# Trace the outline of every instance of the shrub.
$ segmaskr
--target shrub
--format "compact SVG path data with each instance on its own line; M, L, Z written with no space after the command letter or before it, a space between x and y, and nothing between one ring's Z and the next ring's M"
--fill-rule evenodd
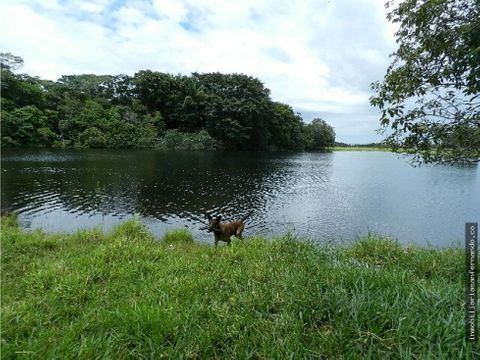
M106 147L107 143L107 137L102 131L95 127L90 127L83 131L77 138L77 144L81 146L93 148L101 148Z
M166 131L164 135L159 142L159 148L166 150L211 150L219 148L219 144L206 130L202 130L196 133L183 133L175 129Z

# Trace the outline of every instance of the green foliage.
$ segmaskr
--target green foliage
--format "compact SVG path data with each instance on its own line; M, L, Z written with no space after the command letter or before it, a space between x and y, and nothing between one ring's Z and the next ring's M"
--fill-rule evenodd
M24 65L24 61L21 57L13 55L14 54L8 53L0 53L0 64L1 70L5 70L14 71L20 68Z
M101 130L96 127L89 127L81 133L76 137L76 145L80 146L92 148L105 148L107 145L107 138L105 134Z
M273 115L270 122L269 132L270 132L272 140L272 144L276 149L293 150L302 150L306 148L306 139L303 135L303 131L304 125L301 117L299 114L295 114L292 108L288 105L277 102L276 101L273 105Z
M406 0L399 3L394 0L386 5L393 8L388 15L388 19L400 27L396 35L398 46L382 83L378 82L371 85L376 94L370 98L371 103L382 111L380 122L388 136L386 141L395 149L406 150L415 155L414 160L428 162L465 162L478 161L480 157L480 103L478 95L480 87L480 8L477 0Z
M103 100L107 101L113 97L113 91L111 85L114 77L109 75L104 75L84 74L82 75L63 75L57 82L57 84L68 91L68 93L72 94L84 101L88 99L95 99L99 101Z
M220 144L213 138L209 135L207 131L202 130L197 133L183 133L176 130L167 130L162 138L160 138L158 145L158 149L169 150L212 150L220 147Z
M39 109L35 105L18 108L10 112L2 111L1 117L2 139L2 144L16 146L24 145L47 146L51 145L56 138L56 134L51 131L48 117Z
M480 357L477 346L465 343L463 274L457 270L465 266L463 249L433 249L401 246L394 241L377 237L369 237L347 246L316 245L289 235L268 241L260 237L233 241L231 246L213 247L193 241L186 229L169 232L162 241L155 241L145 226L134 219L122 224L109 233L97 229L70 234L48 235L39 231L24 231L16 226L13 218L2 218L1 231L2 357L57 358L231 358L420 359L472 359Z
M222 119L212 120L207 123L207 129L212 133L228 148L235 149L239 149L244 144L248 142L250 138L249 131L250 133L251 128L240 125L242 124L237 120L229 118L224 118Z
M177 78L179 90L177 97L177 105L176 109L177 117L176 123L179 123L174 127L185 132L197 131L205 127L205 122L207 117L206 110L207 102L208 98L204 87L196 78L183 76Z
M80 111L72 116L64 119L59 122L59 129L63 138L63 139L81 143L81 141L78 137L87 129L93 127L97 127L101 129L105 127L105 123L106 113L101 104L93 100L87 100L81 111Z
M143 121L154 126L158 134L159 135L163 135L166 129L166 126L163 117L160 112L157 111L152 114L146 114Z
M153 147L157 139L158 131L156 126L162 120L154 116L145 117L134 112L130 111L128 107L120 106L115 106L111 108L107 118L107 122L105 126L105 130L109 138L109 147L140 148Z
M2 109L10 111L20 107L28 106L32 105L44 110L45 104L44 93L42 89L38 78L31 77L25 74L17 75L7 69L1 68L1 87Z
M207 131L220 141L226 148L241 149L263 149L268 147L270 136L268 129L268 124L272 114L271 109L270 90L266 89L260 80L243 74L231 74L209 73L201 74L195 73L191 75L205 88L209 95L205 110L207 114L205 124Z
M176 80L173 75L147 70L145 71L141 71L135 74L133 80L135 87L135 94L143 105L145 105L148 113L153 113L157 111L168 116L165 116L165 122L168 128L173 128L173 124L175 116L176 101L176 89L178 88Z
M307 150L325 150L330 147L334 146L335 142L335 134L334 129L323 120L321 119L313 119L311 123L305 126L304 130L305 142L305 146Z
M243 74L195 73L190 76L174 75L147 70L138 72L132 77L125 75L66 75L54 82L11 72L23 64L23 59L4 53L2 73L2 121L5 125L2 130L2 146L36 146L116 148L150 148L196 150L220 148L246 150L324 150L330 142L329 133L303 123L302 117L287 105L270 100L270 92L259 79ZM46 116L35 123L18 109L33 105Z
M80 113L73 117L65 120L60 121L59 127L64 139L72 142L79 146L86 147L139 148L152 147L157 143L158 128L164 129L161 115L157 113L150 115L140 115L136 112L132 112L129 107L117 105L112 107L108 110L104 108L101 104L93 100L88 100Z

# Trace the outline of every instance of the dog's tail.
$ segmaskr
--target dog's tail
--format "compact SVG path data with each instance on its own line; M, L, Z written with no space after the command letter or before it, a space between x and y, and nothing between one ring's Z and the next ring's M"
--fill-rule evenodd
M246 215L241 218L242 223L243 222L249 217L253 214L253 210L250 210Z

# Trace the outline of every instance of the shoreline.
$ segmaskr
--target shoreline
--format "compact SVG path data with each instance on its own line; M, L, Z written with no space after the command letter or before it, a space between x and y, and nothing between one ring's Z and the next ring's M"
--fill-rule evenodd
M27 352L38 357L190 357L203 358L284 357L290 355L299 358L318 356L327 358L378 357L393 357L402 352L407 357L456 357L460 353L474 357L472 346L464 342L463 275L464 251L459 248L436 249L413 246L402 247L398 242L376 236L365 237L349 245L316 244L288 235L270 240L252 236L243 241L234 240L231 246L214 247L196 242L186 230L173 231L157 241L144 225L134 220L126 221L107 233L99 229L80 231L73 234L46 234L41 231L24 231L17 226L15 217L2 217L2 350L5 357Z
M389 152L393 152L390 148L382 147L376 147L364 146L366 147L360 146L335 146L330 149L333 151L374 151Z

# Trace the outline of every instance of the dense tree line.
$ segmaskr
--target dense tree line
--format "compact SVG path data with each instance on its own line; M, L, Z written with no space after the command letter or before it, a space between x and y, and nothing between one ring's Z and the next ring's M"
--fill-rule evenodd
M38 146L140 148L156 147L167 148L202 149L220 148L240 150L250 149L261 150L323 150L333 145L335 140L334 129L323 120L317 119L306 125L300 116L289 105L272 101L269 91L259 79L242 74L194 73L189 76L169 74L147 70L137 72L134 76L120 75L73 75L63 76L56 81L43 80L26 74L17 74L16 70L23 64L23 60L11 54L1 54L1 64L2 146Z
M367 148L388 148L388 146L386 143L382 142L376 142L361 144L350 144L342 142L335 142L335 146L340 147L345 147L356 148L360 147Z

